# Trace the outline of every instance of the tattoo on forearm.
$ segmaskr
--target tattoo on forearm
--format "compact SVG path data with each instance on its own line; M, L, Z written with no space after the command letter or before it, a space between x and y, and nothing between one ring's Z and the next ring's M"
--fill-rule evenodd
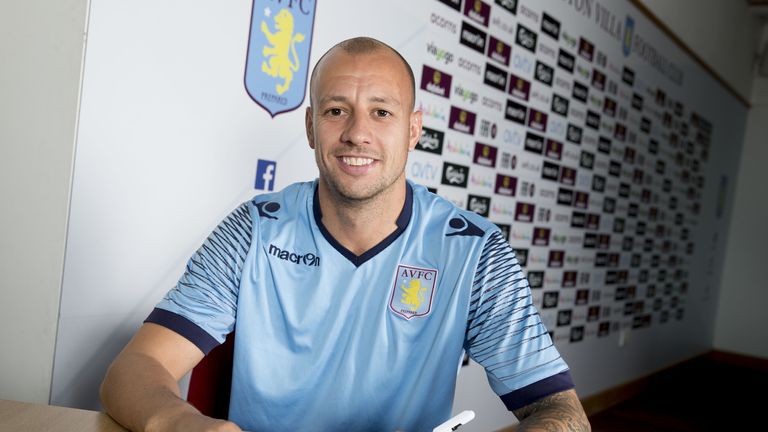
M562 392L546 397L527 406L514 411L515 415L521 422L514 432L535 431L550 431L554 432L561 431L591 431L590 426L582 407L573 390Z

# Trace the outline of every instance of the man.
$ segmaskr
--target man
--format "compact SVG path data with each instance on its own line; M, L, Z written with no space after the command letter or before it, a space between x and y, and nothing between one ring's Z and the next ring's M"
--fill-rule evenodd
M355 38L334 46L316 65L310 84L311 107L306 112L307 136L319 169L319 180L292 185L280 192L258 196L235 210L213 233L193 257L177 287L171 290L112 364L102 386L102 400L109 414L132 430L224 431L257 430L430 431L450 416L458 365L465 350L486 369L491 387L522 422L518 430L590 430L564 362L555 349L532 304L529 287L509 246L493 223L453 205L404 178L405 159L421 137L421 112L414 112L415 92L413 73L403 58L389 46L370 38ZM237 321L229 422L204 417L179 397L178 381L233 330Z

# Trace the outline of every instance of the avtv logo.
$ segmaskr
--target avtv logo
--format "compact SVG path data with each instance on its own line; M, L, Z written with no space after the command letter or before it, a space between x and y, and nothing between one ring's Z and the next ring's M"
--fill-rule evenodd
M272 191L274 188L274 181L276 173L276 162L267 160L258 159L255 182L255 189L259 190Z

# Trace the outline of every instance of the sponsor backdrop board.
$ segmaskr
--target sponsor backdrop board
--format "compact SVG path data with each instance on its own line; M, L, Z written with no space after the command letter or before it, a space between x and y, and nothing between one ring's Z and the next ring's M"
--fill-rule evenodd
M384 1L241 0L228 2L143 0L131 2L92 0L52 397L53 404L98 408L97 387L107 365L158 300L176 282L189 256L230 209L255 194L316 177L317 170L303 130L309 68L333 43L357 35L375 36L400 50L415 70L418 107L424 114L424 133L406 166L407 176L460 206L483 215L499 226L528 273L537 306L555 341L571 365L582 397L595 394L710 348L734 174L747 110L630 2L585 0ZM479 415L467 430L492 430L514 421L489 389L481 369L472 363L461 370L455 409L474 409Z

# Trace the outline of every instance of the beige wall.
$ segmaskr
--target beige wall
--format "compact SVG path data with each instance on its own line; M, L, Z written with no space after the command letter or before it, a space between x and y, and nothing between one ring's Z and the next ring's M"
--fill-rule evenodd
M749 99L752 85L752 67L759 28L757 21L750 12L746 0L638 0L649 9L689 47L724 79L745 99Z
M0 294L0 398L47 403L49 398L58 315L75 138L87 0L4 0L0 4L0 96L0 203Z
M748 119L745 141L738 174L732 222L726 254L714 344L715 348L768 359L768 314L765 309L768 304L768 292L766 288L765 261L765 249L768 244L768 202L765 187L768 178L765 173L768 161L768 77L755 77L751 98L752 108ZM764 25L762 44L768 43L768 25Z

